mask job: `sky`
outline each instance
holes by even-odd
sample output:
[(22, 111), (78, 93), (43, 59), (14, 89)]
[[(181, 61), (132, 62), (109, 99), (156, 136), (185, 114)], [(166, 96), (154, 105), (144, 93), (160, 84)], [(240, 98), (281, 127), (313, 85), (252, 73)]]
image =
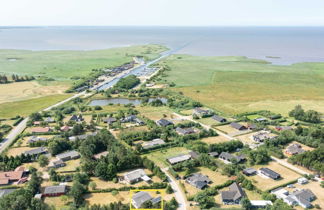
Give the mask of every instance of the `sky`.
[(324, 0), (0, 0), (0, 26), (48, 26), (53, 25), (116, 26), (324, 26)]

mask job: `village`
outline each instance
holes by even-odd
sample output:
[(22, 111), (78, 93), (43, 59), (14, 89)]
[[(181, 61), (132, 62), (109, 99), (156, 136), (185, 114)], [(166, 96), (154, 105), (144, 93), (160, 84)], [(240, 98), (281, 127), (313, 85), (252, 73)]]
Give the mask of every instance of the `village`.
[[(259, 111), (231, 116), (213, 110), (180, 94), (158, 86), (149, 78), (142, 80), (132, 75), (122, 79), (108, 90), (82, 95), (49, 110), (35, 113), (29, 116), (26, 128), (1, 156), (0, 195), (2, 197), (29, 186), (37, 180), (41, 180), (36, 187), (34, 199), (40, 199), (46, 203), (60, 209), (72, 203), (77, 206), (88, 205), (106, 205), (110, 204), (121, 205), (131, 209), (204, 209), (213, 207), (222, 208), (267, 208), (272, 206), (276, 209), (287, 206), (297, 209), (324, 207), (322, 182), (323, 168), (301, 166), (294, 157), (316, 151), (316, 147), (299, 137), (311, 128), (323, 133), (323, 127), (316, 128), (311, 124), (302, 123), (293, 118), (286, 117), (267, 111)], [(158, 72), (153, 78), (159, 77)]]

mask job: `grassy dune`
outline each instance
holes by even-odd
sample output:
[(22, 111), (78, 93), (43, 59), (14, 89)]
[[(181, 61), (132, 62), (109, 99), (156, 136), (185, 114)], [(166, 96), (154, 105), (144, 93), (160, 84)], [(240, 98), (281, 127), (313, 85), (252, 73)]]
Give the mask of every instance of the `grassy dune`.
[[(116, 48), (104, 50), (84, 51), (40, 51), (18, 50), (0, 50), (0, 74), (14, 74), (40, 76), (45, 76), (63, 81), (68, 80), (73, 76), (87, 76), (91, 70), (97, 68), (111, 67), (123, 64), (123, 63), (131, 61), (133, 56), (140, 55), (150, 59), (157, 57), (160, 52), (161, 52), (167, 49), (165, 47), (157, 45), (145, 45), (141, 46), (135, 46), (120, 48)], [(15, 61), (9, 61), (10, 57), (16, 59)]]
[(163, 79), (169, 82), (173, 82), (177, 85), (173, 90), (181, 91), (186, 95), (220, 111), (232, 114), (247, 111), (266, 109), (285, 114), (297, 104), (301, 104), (307, 109), (313, 109), (324, 112), (324, 63), (305, 63), (288, 66), (271, 65), (264, 61), (252, 59), (248, 59), (244, 57), (204, 57), (184, 55), (173, 55), (163, 62), (170, 66), (172, 70), (167, 72)]

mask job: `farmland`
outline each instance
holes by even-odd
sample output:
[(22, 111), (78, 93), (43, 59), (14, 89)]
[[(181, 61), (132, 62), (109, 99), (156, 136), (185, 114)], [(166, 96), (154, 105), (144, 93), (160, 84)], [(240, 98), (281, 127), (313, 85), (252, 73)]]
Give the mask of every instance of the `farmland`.
[(181, 91), (186, 95), (210, 107), (225, 113), (234, 114), (247, 111), (254, 111), (266, 108), (269, 110), (286, 115), (296, 104), (301, 104), (308, 109), (312, 109), (323, 112), (324, 86), (324, 63), (301, 63), (288, 66), (270, 65), (263, 61), (241, 57), (204, 57), (184, 55), (175, 55), (162, 62), (171, 67), (171, 71), (167, 71), (161, 82), (173, 82), (177, 85), (173, 89), (176, 91)]

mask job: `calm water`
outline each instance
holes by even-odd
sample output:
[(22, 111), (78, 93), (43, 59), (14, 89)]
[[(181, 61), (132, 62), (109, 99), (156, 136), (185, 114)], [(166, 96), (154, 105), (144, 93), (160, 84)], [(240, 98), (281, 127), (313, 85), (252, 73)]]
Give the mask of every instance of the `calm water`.
[[(122, 104), (120, 105), (132, 104), (136, 106), (141, 104), (143, 102), (139, 99), (135, 99), (119, 98), (113, 98), (109, 99), (100, 99), (92, 100), (89, 104), (89, 106), (105, 106), (111, 104)], [(165, 98), (150, 98), (149, 101), (150, 102), (154, 101), (152, 100), (160, 99), (164, 104), (167, 103), (167, 99)]]
[[(126, 46), (137, 44), (148, 44), (152, 43), (165, 45), (173, 49), (186, 45), (187, 46), (177, 53), (185, 53), (195, 55), (222, 56), (228, 56), (233, 55), (264, 59), (272, 62), (275, 64), (290, 64), (298, 62), (309, 62), (324, 61), (324, 27), (41, 27), (37, 28), (0, 28), (0, 49), (19, 49), (42, 50), (87, 50), (102, 49)], [(281, 58), (267, 58), (267, 56), (276, 57)]]

